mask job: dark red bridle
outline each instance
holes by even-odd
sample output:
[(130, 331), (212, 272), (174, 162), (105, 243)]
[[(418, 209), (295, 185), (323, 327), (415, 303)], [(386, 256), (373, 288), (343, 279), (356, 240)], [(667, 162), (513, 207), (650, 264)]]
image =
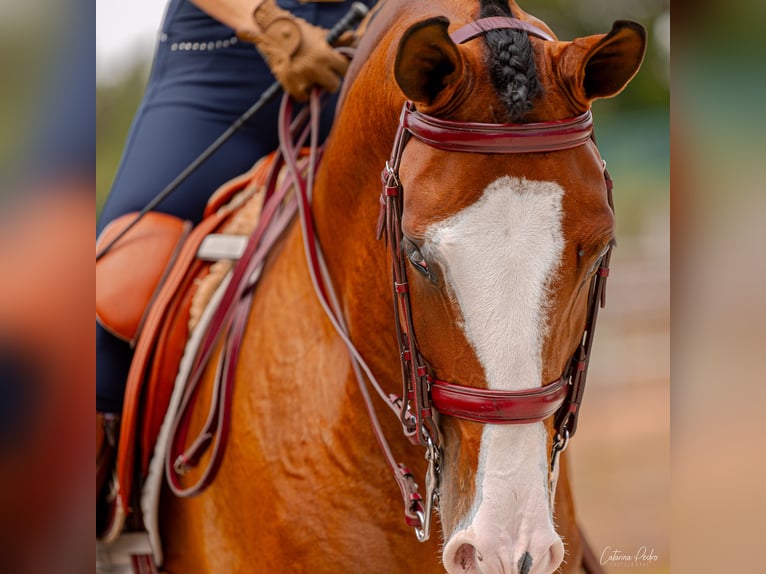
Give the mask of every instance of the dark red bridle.
[[(593, 331), (598, 307), (594, 302), (601, 298), (608, 272), (607, 257), (603, 258), (591, 285), (586, 326), (580, 351), (572, 362), (574, 368), (557, 380), (541, 388), (519, 391), (499, 391), (465, 386), (437, 379), (420, 353), (414, 331), (407, 273), (407, 258), (401, 246), (403, 235), (401, 224), (403, 205), (403, 189), (398, 173), (404, 148), (411, 135), (430, 146), (446, 151), (500, 154), (524, 154), (561, 151), (579, 146), (592, 139), (592, 119), (589, 111), (570, 119), (526, 124), (490, 124), (442, 120), (418, 112), (412, 102), (406, 102), (401, 113), (400, 122), (391, 156), (382, 173), (381, 216), (378, 223), (378, 238), (385, 234), (392, 256), (394, 294), (399, 303), (395, 318), (402, 360), (402, 369), (409, 409), (403, 409), (402, 421), (410, 432), (414, 421), (419, 442), (425, 446), (429, 434), (433, 441), (435, 426), (431, 421), (432, 407), (443, 414), (477, 422), (499, 424), (520, 424), (538, 422), (564, 410), (568, 416), (561, 417), (559, 429), (563, 438), (567, 429), (571, 437), (574, 433), (590, 347), (588, 333)], [(611, 181), (604, 169), (607, 188), (611, 188)]]
[[(426, 447), (429, 463), (423, 525), (416, 531), (420, 539), (427, 539), (429, 516), (438, 496), (440, 445), (439, 429), (434, 419), (434, 412), (476, 422), (490, 424), (523, 424), (539, 422), (555, 415), (554, 426), (557, 432), (552, 455), (552, 467), (576, 429), (598, 311), (605, 303), (605, 289), (611, 246), (601, 259), (596, 273), (590, 283), (585, 328), (579, 345), (560, 379), (541, 387), (519, 391), (494, 390), (467, 386), (438, 379), (422, 355), (416, 338), (407, 275), (407, 258), (402, 247), (403, 186), (399, 178), (399, 169), (404, 149), (411, 136), (437, 149), (460, 153), (509, 154), (549, 153), (575, 148), (593, 139), (592, 117), (589, 110), (575, 117), (556, 121), (521, 124), (493, 124), (444, 120), (420, 113), (410, 101), (404, 104), (390, 158), (382, 172), (381, 208), (377, 229), (378, 238), (385, 236), (391, 252), (394, 301), (394, 316), (400, 353), (404, 396), (400, 402), (400, 418), (406, 435)], [(551, 39), (548, 34), (527, 23), (511, 18), (487, 18), (470, 23), (452, 34), (453, 40), (460, 44), (490, 29), (517, 28), (547, 40)], [(602, 165), (609, 204), (612, 208), (612, 180)]]

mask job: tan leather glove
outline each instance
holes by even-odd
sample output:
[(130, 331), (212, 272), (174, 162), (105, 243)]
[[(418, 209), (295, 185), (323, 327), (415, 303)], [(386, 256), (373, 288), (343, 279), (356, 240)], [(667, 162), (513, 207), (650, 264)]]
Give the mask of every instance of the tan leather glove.
[(297, 100), (302, 101), (308, 99), (312, 86), (319, 86), (331, 93), (337, 91), (348, 66), (347, 58), (335, 51), (325, 40), (326, 31), (307, 22), (278, 7), (274, 0), (262, 0), (257, 3), (253, 13), (253, 27), (237, 30), (237, 37), (254, 43), (267, 62), (272, 72), (285, 90)]

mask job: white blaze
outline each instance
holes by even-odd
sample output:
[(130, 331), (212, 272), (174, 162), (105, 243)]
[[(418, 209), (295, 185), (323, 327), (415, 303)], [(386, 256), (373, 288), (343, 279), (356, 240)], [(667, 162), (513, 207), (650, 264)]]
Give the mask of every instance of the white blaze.
[(462, 311), (465, 333), (484, 367), (490, 388), (518, 390), (540, 385), (541, 372), (541, 346), (545, 333), (547, 284), (558, 268), (564, 244), (561, 226), (563, 189), (557, 183), (502, 177), (488, 186), (478, 201), (454, 216), (433, 226), (428, 232), (426, 250), (443, 260), (449, 285)]
[[(462, 311), (464, 332), (483, 367), (490, 389), (522, 390), (541, 386), (542, 368), (541, 352), (547, 324), (548, 284), (558, 270), (564, 246), (561, 223), (563, 190), (557, 183), (501, 177), (486, 188), (477, 202), (452, 217), (433, 226), (427, 231), (424, 251), (443, 263), (449, 290)], [(534, 560), (531, 572), (537, 572), (545, 561), (540, 553), (547, 554), (550, 546), (559, 544), (551, 520), (551, 505), (548, 494), (547, 434), (542, 423), (520, 425), (486, 425), (482, 434), (473, 508), (456, 530), (458, 539), (445, 547), (445, 565), (460, 545), (473, 544), (480, 553), (484, 539), (489, 540), (510, 558), (529, 551)]]

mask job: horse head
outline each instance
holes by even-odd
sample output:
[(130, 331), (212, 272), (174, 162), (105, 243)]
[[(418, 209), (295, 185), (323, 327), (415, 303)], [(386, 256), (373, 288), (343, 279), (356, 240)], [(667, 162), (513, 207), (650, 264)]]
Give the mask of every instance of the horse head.
[[(437, 378), (469, 387), (511, 392), (539, 388), (567, 376), (576, 361), (572, 358), (583, 341), (593, 276), (614, 241), (614, 217), (601, 157), (590, 136), (570, 147), (503, 154), (475, 148), (458, 150), (428, 142), (426, 137), (409, 137), (401, 152), (397, 175), (402, 187), (401, 248), (406, 258), (413, 326), (419, 351)], [(476, 2), (387, 3), (370, 26), (369, 55), (353, 69), (356, 80), (345, 95), (347, 106), (361, 99), (370, 125), (378, 125), (379, 138), (368, 132), (359, 148), (360, 158), (383, 139), (390, 145), (391, 118), (405, 98), (413, 103), (411, 113), (441, 126), (525, 125), (551, 127), (578, 117), (587, 122), (592, 101), (617, 95), (637, 72), (644, 56), (646, 35), (640, 24), (618, 20), (608, 33), (559, 42), (546, 24), (522, 11), (514, 2), (486, 0)], [(437, 418), (443, 444), (440, 514), (444, 537), (443, 562), (448, 572), (554, 572), (564, 560), (566, 543), (553, 519), (560, 465), (555, 465), (557, 433), (553, 417), (525, 424), (486, 424), (443, 414)], [(455, 35), (464, 25), (488, 17), (515, 18), (519, 25), (501, 26)], [(392, 76), (397, 86), (364, 83), (367, 76)], [(352, 137), (340, 113), (338, 131)], [(557, 522), (570, 509), (557, 509)]]
[[(421, 351), (437, 376), (466, 385), (513, 391), (542, 386), (564, 375), (583, 336), (591, 277), (614, 240), (614, 220), (599, 154), (592, 140), (567, 150), (522, 154), (453, 153), (411, 137), (401, 159), (400, 177), (404, 191), (403, 244), (414, 273), (409, 273), (414, 325)], [(644, 55), (644, 30), (632, 22), (617, 22), (609, 33), (566, 42), (544, 39), (524, 29), (495, 29), (459, 46), (450, 36), (450, 21), (440, 15), (411, 25), (400, 41), (393, 74), (404, 95), (429, 116), (461, 122), (552, 122), (586, 113), (594, 99), (616, 95), (636, 73)], [(561, 564), (566, 550), (553, 521), (557, 466), (551, 461), (555, 431), (552, 418), (531, 424), (483, 424), (452, 417), (441, 417), (445, 454), (441, 494), (441, 516), (445, 540), (443, 563), (449, 572), (552, 572)], [(549, 28), (512, 5), (509, 11), (498, 2), (482, 2), (482, 16), (513, 16), (554, 38)]]

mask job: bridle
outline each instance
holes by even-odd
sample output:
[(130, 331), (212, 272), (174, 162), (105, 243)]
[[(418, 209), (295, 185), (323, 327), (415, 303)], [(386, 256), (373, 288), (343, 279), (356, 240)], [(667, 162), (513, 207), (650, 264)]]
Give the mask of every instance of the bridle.
[[(444, 120), (420, 113), (409, 100), (404, 104), (390, 158), (382, 172), (381, 207), (377, 230), (378, 239), (385, 236), (391, 254), (395, 325), (400, 353), (403, 389), (399, 416), (406, 436), (426, 447), (429, 464), (426, 486), (424, 533), (415, 528), (419, 539), (428, 537), (427, 520), (439, 497), (440, 432), (434, 417), (435, 412), (470, 421), (488, 424), (526, 424), (540, 422), (555, 414), (554, 427), (556, 432), (551, 455), (551, 473), (555, 467), (558, 457), (576, 431), (580, 405), (582, 400), (598, 310), (605, 305), (605, 290), (611, 247), (600, 260), (598, 268), (590, 283), (585, 326), (580, 343), (561, 378), (539, 388), (517, 391), (492, 390), (467, 386), (438, 379), (420, 351), (415, 332), (407, 271), (408, 259), (402, 247), (403, 186), (398, 175), (404, 148), (411, 137), (440, 150), (462, 153), (503, 154), (526, 154), (555, 152), (575, 148), (593, 139), (592, 117), (590, 110), (571, 118), (554, 121), (523, 124), (493, 124)], [(494, 17), (475, 21), (454, 32), (451, 39), (461, 44), (491, 29), (518, 28), (547, 40), (552, 39), (548, 34), (527, 23), (512, 18)], [(612, 181), (604, 165), (603, 169), (609, 204), (612, 209)]]
[[(564, 376), (540, 389), (520, 391), (496, 391), (464, 386), (435, 379), (430, 368), (420, 354), (414, 332), (407, 274), (407, 258), (402, 247), (403, 234), (401, 220), (403, 209), (403, 187), (398, 174), (404, 148), (412, 135), (425, 144), (445, 151), (502, 154), (523, 154), (561, 151), (582, 145), (592, 138), (592, 121), (590, 110), (573, 118), (559, 121), (523, 124), (488, 124), (442, 120), (418, 112), (412, 102), (405, 102), (391, 156), (382, 173), (383, 188), (377, 234), (379, 239), (385, 233), (393, 264), (393, 287), (395, 298), (399, 300), (399, 310), (394, 314), (402, 360), (403, 378), (406, 384), (404, 395), (409, 399), (415, 426), (415, 434), (424, 446), (427, 441), (427, 434), (434, 436), (431, 406), (441, 413), (476, 422), (499, 424), (521, 424), (538, 422), (559, 411), (569, 399), (567, 391), (568, 379)], [(411, 420), (403, 415), (402, 421), (406, 428)], [(576, 408), (571, 411), (574, 419), (578, 413)], [(595, 277), (604, 277), (600, 272)]]
[[(568, 402), (575, 404), (566, 391), (568, 380), (564, 376), (540, 389), (521, 391), (495, 391), (464, 386), (435, 379), (419, 351), (414, 333), (407, 275), (407, 258), (402, 247), (403, 233), (401, 223), (403, 207), (403, 187), (398, 174), (404, 147), (411, 136), (433, 147), (446, 151), (503, 154), (565, 151), (583, 144), (592, 138), (592, 119), (589, 111), (568, 120), (525, 124), (487, 124), (441, 120), (418, 112), (412, 102), (406, 102), (403, 108), (392, 154), (382, 173), (381, 216), (378, 223), (378, 237), (385, 235), (392, 256), (394, 293), (401, 305), (395, 316), (405, 381), (415, 381), (414, 388), (409, 384), (404, 395), (412, 399), (420, 444), (425, 444), (424, 420), (430, 417), (429, 402), (440, 412), (476, 422), (500, 424), (520, 424), (538, 422), (558, 411)], [(601, 286), (595, 290), (601, 292), (608, 272), (604, 259), (592, 282)], [(589, 320), (586, 326), (595, 323), (595, 316), (589, 304)], [(571, 419), (576, 419), (577, 409), (571, 407)], [(607, 187), (610, 183), (608, 173), (604, 170)], [(592, 285), (590, 299), (596, 298)]]

